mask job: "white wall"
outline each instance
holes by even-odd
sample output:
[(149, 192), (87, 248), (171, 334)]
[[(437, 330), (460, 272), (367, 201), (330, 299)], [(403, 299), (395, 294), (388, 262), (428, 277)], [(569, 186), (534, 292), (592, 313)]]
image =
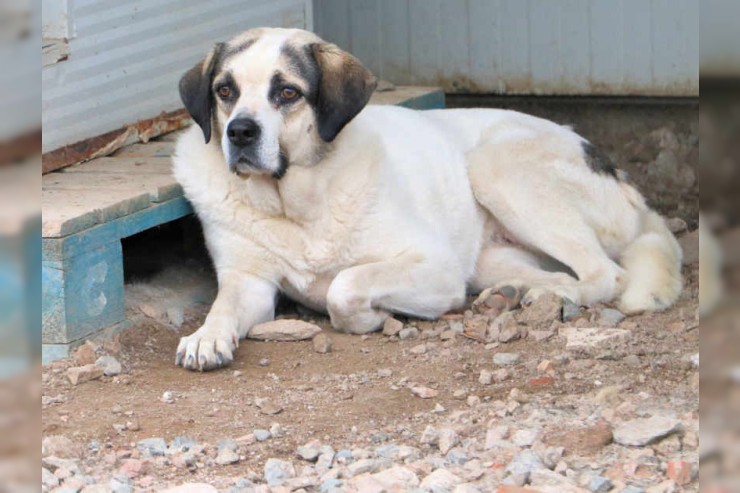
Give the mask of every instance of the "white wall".
[(442, 85), (447, 91), (519, 94), (576, 94), (697, 96), (699, 91), (699, 0), (314, 0), (315, 28), (319, 34), (356, 54), (375, 73), (395, 83)]

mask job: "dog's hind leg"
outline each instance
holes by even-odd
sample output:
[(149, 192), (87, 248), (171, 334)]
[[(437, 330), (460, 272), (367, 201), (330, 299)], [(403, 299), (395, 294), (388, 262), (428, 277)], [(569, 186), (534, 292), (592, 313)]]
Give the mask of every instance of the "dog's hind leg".
[(332, 282), (327, 294), (327, 306), (334, 329), (360, 334), (370, 332), (379, 328), (391, 312), (429, 319), (436, 318), (448, 311), (463, 305), (465, 298), (465, 280), (460, 270), (443, 259), (432, 259), (419, 254), (407, 254), (390, 260), (359, 265), (341, 271)]
[[(532, 263), (521, 262), (507, 269), (501, 259), (506, 252), (484, 252), (479, 262), (491, 264), (486, 275), (500, 278), (500, 282), (527, 284), (528, 291), (522, 302), (526, 303), (545, 293), (550, 292), (566, 296), (576, 303), (585, 304), (612, 300), (621, 290), (623, 269), (608, 257), (592, 227), (588, 224), (577, 203), (576, 191), (570, 190), (568, 181), (558, 175), (559, 170), (546, 159), (556, 160), (551, 154), (543, 153), (537, 143), (517, 141), (507, 149), (508, 143), (484, 144), (468, 154), (470, 179), (474, 194), (479, 203), (501, 223), (512, 237), (532, 251), (541, 252), (570, 268), (579, 278), (575, 281), (565, 274), (559, 275), (536, 269)], [(495, 272), (497, 263), (505, 269), (499, 277)], [(572, 196), (563, 196), (564, 191)]]

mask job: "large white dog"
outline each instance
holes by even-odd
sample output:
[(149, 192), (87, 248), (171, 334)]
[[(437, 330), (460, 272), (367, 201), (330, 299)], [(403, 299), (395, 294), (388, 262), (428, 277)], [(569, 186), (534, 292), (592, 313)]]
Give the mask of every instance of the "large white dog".
[[(197, 124), (178, 141), (173, 171), (199, 216), (218, 277), (219, 293), (203, 326), (178, 344), (176, 362), (188, 369), (210, 370), (231, 363), (234, 350), (253, 325), (272, 319), (278, 291), (312, 308), (328, 313), (335, 329), (361, 334), (378, 329), (391, 312), (432, 319), (463, 304), (467, 291), (511, 285), (526, 293), (523, 303), (552, 292), (584, 305), (618, 299), (618, 306), (627, 313), (667, 308), (681, 292), (681, 250), (661, 218), (647, 207), (641, 195), (598, 149), (566, 127), (517, 112), (486, 109), (414, 111), (397, 107), (366, 106), (377, 81), (357, 59), (305, 30), (255, 29), (214, 47), (204, 60), (185, 74), (180, 83), (181, 99)], [(564, 266), (561, 272), (546, 269), (554, 259)]]

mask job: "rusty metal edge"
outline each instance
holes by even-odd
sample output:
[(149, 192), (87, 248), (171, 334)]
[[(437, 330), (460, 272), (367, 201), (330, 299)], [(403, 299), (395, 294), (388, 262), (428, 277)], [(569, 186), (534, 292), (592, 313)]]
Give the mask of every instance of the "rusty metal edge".
[(43, 154), (42, 159), (42, 173), (45, 174), (68, 166), (111, 154), (122, 147), (139, 142), (145, 143), (154, 138), (189, 126), (193, 122), (184, 108), (171, 112), (163, 112), (157, 117), (143, 120), (131, 125), (97, 136), (92, 137)]

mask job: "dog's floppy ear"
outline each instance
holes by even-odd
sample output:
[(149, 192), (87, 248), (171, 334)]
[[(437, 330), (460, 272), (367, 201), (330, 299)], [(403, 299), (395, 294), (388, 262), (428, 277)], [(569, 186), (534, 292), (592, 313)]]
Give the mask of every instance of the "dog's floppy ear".
[(317, 43), (310, 46), (319, 68), (320, 80), (315, 103), (319, 136), (325, 141), (329, 142), (333, 141), (341, 130), (362, 110), (367, 103), (377, 84), (377, 80), (370, 71), (366, 69), (358, 59), (334, 45), (329, 43)]
[(212, 113), (214, 103), (211, 88), (215, 68), (224, 43), (217, 43), (207, 56), (184, 74), (179, 83), (179, 90), (181, 99), (186, 109), (193, 119), (202, 128), (206, 143), (210, 142)]

